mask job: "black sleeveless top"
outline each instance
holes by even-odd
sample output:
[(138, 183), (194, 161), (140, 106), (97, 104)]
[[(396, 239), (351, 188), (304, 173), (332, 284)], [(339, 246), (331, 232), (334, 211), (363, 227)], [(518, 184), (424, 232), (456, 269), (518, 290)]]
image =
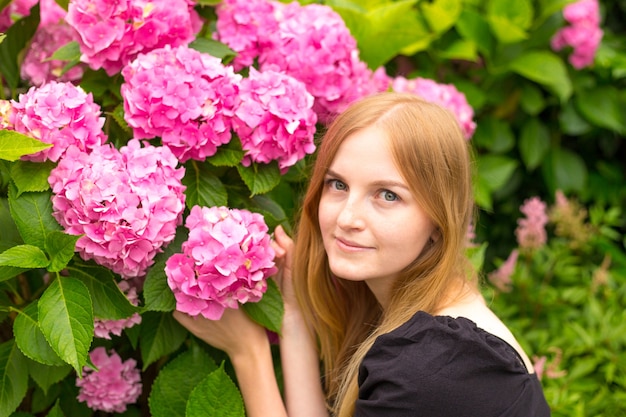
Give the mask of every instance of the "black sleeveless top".
[(550, 411), (537, 376), (528, 372), (521, 358), (515, 349), (502, 339), (477, 327), (470, 319), (460, 317), (434, 316), (419, 311), (412, 319), (393, 331), (378, 338), (364, 358), (359, 370), (359, 394), (355, 410), (355, 417), (407, 417), (411, 416), (448, 417), (550, 417)]

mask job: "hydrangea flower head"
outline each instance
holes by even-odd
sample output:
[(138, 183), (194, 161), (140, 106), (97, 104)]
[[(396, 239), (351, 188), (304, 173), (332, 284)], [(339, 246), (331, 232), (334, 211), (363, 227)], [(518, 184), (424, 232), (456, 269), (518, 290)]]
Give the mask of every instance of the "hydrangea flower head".
[(0, 100), (0, 130), (13, 130), (13, 124), (11, 121), (11, 116), (13, 109), (12, 102), (9, 100)]
[[(107, 339), (111, 339), (111, 334), (118, 336), (120, 336), (124, 329), (133, 327), (135, 325), (141, 323), (142, 319), (141, 315), (138, 313), (134, 313), (130, 317), (118, 320), (94, 318), (94, 333), (95, 337)], [(130, 285), (131, 280), (123, 280), (118, 283), (118, 287), (123, 291), (130, 303), (135, 306), (139, 306), (139, 298), (136, 287)]]
[(250, 212), (246, 210), (231, 209), (224, 207), (206, 207), (194, 206), (186, 220), (186, 226), (189, 230), (188, 240), (182, 244), (182, 253), (175, 254), (167, 260), (165, 269), (168, 283), (175, 296), (178, 310), (194, 316), (201, 315), (210, 319), (219, 319), (226, 308), (238, 308), (239, 303), (256, 302), (260, 300), (267, 289), (267, 278), (275, 273), (274, 258), (275, 254), (270, 242), (268, 228), (260, 214)]
[(110, 413), (121, 413), (125, 412), (128, 404), (135, 403), (141, 394), (142, 389), (141, 376), (134, 359), (123, 361), (115, 351), (111, 351), (109, 355), (104, 347), (97, 347), (90, 354), (90, 358), (97, 370), (87, 367), (83, 368), (83, 378), (77, 378), (76, 385), (80, 389), (77, 398), (80, 402), (86, 402), (89, 408)]
[(69, 235), (81, 235), (76, 244), (77, 251), (84, 260), (93, 260), (125, 278), (143, 276), (153, 261), (154, 256), (175, 238), (175, 228), (181, 224), (185, 198), (182, 182), (184, 168), (177, 168), (178, 161), (167, 147), (141, 146), (137, 139), (133, 139), (119, 150), (107, 145), (97, 147), (89, 155), (74, 147), (69, 148), (65, 156), (51, 172), (49, 179), (53, 194), (53, 215)]
[(13, 111), (10, 117), (14, 130), (47, 143), (53, 144), (52, 147), (23, 158), (31, 161), (42, 162), (46, 160), (57, 161), (62, 157), (68, 147), (73, 145), (86, 152), (104, 143), (107, 139), (102, 130), (105, 121), (101, 114), (101, 109), (93, 100), (91, 93), (85, 93), (83, 89), (70, 83), (61, 83), (52, 81), (40, 87), (31, 87), (26, 94), (20, 94), (18, 102), (13, 103)]
[(435, 103), (446, 108), (454, 114), (466, 139), (470, 139), (476, 128), (476, 124), (473, 120), (474, 114), (473, 108), (469, 104), (464, 94), (458, 91), (454, 85), (450, 84), (440, 84), (430, 79), (418, 77), (413, 79), (407, 79), (400, 75), (392, 80), (392, 89), (397, 92), (412, 93), (417, 95), (427, 101)]
[(219, 59), (184, 46), (172, 48), (166, 46), (141, 55), (122, 70), (125, 82), (120, 89), (124, 100), (125, 119), (132, 128), (136, 138), (152, 138), (160, 136), (164, 145), (168, 146), (182, 163), (190, 159), (203, 160), (216, 153), (217, 147), (231, 140), (231, 120), (238, 101), (238, 86), (241, 76), (234, 73), (232, 67), (225, 67)]
[(313, 139), (317, 117), (312, 108), (314, 99), (307, 91), (305, 85), (294, 78), (282, 73), (268, 70), (259, 73), (251, 66), (248, 78), (243, 79), (240, 86), (240, 104), (235, 111), (234, 128), (240, 139), (246, 154), (243, 161), (243, 165), (249, 165), (251, 161), (265, 163), (277, 160), (282, 173), (306, 155), (314, 152), (315, 146)]
[(548, 221), (547, 208), (546, 204), (537, 197), (533, 197), (524, 201), (523, 205), (519, 209), (526, 217), (518, 220), (518, 226), (515, 231), (519, 247), (525, 249), (536, 249), (542, 247), (547, 241), (546, 225)]
[(581, 0), (566, 5), (563, 10), (563, 15), (569, 25), (559, 30), (551, 40), (551, 45), (552, 49), (558, 51), (568, 46), (573, 49), (571, 54), (568, 59), (574, 68), (579, 69), (589, 66), (594, 62), (595, 55), (603, 36), (603, 31), (599, 28), (600, 21), (599, 4), (598, 0)]
[(80, 35), (81, 60), (96, 70), (102, 68), (110, 75), (117, 73), (140, 53), (145, 52), (168, 45), (175, 46), (188, 44), (194, 38), (199, 18), (188, 0), (120, 0), (113, 2), (106, 0), (70, 0), (66, 20)]
[(238, 54), (231, 63), (236, 71), (251, 66), (262, 50), (269, 46), (269, 37), (277, 28), (278, 23), (274, 15), (276, 8), (282, 6), (278, 2), (263, 0), (225, 0), (216, 6), (217, 19), (215, 36), (217, 40), (226, 44)]

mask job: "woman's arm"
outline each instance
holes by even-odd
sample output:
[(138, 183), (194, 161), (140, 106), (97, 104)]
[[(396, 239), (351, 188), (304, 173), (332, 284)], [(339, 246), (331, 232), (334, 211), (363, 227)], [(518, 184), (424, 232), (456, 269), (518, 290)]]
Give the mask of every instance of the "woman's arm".
[(327, 417), (328, 413), (321, 383), (319, 358), (315, 343), (299, 309), (293, 289), (291, 272), (293, 243), (281, 227), (277, 227), (274, 234), (276, 258), (280, 271), (276, 278), (281, 290), (285, 306), (285, 313), (281, 332), (280, 343), (281, 362), (284, 379), (285, 401), (289, 415), (300, 417)]

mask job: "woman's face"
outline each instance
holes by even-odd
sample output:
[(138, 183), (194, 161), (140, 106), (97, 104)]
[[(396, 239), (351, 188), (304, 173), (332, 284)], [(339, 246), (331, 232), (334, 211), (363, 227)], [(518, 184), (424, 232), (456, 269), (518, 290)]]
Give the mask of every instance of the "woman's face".
[(354, 281), (365, 281), (383, 307), (385, 308), (391, 286), (400, 271), (416, 259), (435, 230), (434, 226), (410, 191), (406, 182), (394, 164), (385, 131), (375, 127), (369, 127), (350, 136), (342, 143), (325, 177), (324, 187), (319, 205), (319, 222), (324, 245), (332, 273), (338, 277)]

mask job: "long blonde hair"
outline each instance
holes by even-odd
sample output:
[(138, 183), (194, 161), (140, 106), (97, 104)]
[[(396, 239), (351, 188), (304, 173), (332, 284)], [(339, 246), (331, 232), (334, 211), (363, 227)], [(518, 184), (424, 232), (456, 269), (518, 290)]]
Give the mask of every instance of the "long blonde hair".
[[(467, 232), (473, 213), (469, 148), (453, 115), (444, 109), (410, 94), (382, 93), (364, 99), (352, 105), (330, 125), (321, 143), (304, 200), (297, 230), (293, 272), (295, 290), (303, 311), (319, 342), (320, 355), (324, 365), (324, 377), (329, 405), (339, 417), (352, 416), (358, 392), (358, 366), (377, 337), (402, 325), (418, 311), (433, 313), (442, 305), (450, 289), (463, 278), (474, 287), (474, 280), (469, 279), (465, 253)], [(365, 283), (337, 279), (330, 271), (319, 228), (318, 211), (324, 177), (344, 139), (356, 132), (374, 125), (387, 133), (395, 163), (414, 195), (437, 229), (437, 236), (410, 265), (403, 270), (393, 287), (389, 304), (384, 312)]]

